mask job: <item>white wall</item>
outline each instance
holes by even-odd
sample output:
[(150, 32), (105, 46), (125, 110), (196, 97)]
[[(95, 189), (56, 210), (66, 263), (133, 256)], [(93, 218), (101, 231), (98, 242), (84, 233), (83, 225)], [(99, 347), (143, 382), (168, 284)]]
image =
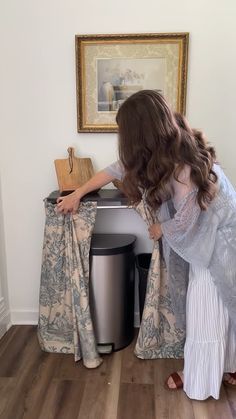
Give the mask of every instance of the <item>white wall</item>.
[[(181, 0), (177, 1), (157, 0), (136, 1), (78, 0), (0, 0), (1, 7), (0, 20), (0, 34), (1, 56), (0, 74), (1, 128), (0, 157), (7, 271), (10, 305), (14, 321), (30, 321), (37, 316), (39, 281), (44, 222), (43, 198), (57, 186), (53, 163), (53, 159), (65, 157), (68, 145), (74, 146), (81, 156), (90, 156), (97, 170), (116, 158), (116, 134), (77, 134), (76, 127), (75, 67), (74, 34), (100, 33), (190, 32), (189, 68), (188, 75), (187, 114), (192, 125), (203, 129), (217, 148), (219, 157), (231, 179), (236, 185), (236, 172), (234, 165), (236, 146), (234, 141), (235, 131), (234, 124), (236, 81), (236, 65), (235, 48), (236, 34), (235, 17), (236, 7), (235, 0), (220, 1), (216, 0)], [(129, 230), (129, 219), (123, 221)]]

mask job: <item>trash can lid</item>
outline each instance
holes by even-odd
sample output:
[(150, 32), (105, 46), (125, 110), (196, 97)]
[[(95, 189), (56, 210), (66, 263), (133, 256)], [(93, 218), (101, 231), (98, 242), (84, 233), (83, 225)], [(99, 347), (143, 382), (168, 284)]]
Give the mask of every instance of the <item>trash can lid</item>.
[(136, 236), (129, 234), (93, 234), (91, 240), (91, 247), (90, 251), (91, 255), (111, 255), (129, 252), (133, 250), (136, 238)]

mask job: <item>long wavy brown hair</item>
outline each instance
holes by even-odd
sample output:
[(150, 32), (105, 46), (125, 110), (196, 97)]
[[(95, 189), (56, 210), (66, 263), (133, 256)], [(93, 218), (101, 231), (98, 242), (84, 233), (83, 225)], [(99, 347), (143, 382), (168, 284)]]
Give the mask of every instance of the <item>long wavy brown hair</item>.
[(165, 99), (158, 91), (150, 90), (142, 90), (129, 97), (121, 106), (117, 114), (117, 122), (119, 129), (119, 156), (125, 170), (125, 176), (123, 180), (123, 189), (132, 204), (137, 204), (141, 199), (144, 191), (148, 203), (153, 209), (157, 209), (164, 201), (170, 198), (170, 181), (173, 176), (178, 182), (178, 176), (184, 165), (189, 165), (191, 169), (191, 180), (198, 186), (197, 200), (201, 209), (205, 210), (216, 195), (217, 187), (217, 176), (213, 169), (213, 164), (216, 158), (214, 147), (209, 146), (203, 134), (199, 131), (190, 127), (186, 119), (180, 114), (172, 112)]

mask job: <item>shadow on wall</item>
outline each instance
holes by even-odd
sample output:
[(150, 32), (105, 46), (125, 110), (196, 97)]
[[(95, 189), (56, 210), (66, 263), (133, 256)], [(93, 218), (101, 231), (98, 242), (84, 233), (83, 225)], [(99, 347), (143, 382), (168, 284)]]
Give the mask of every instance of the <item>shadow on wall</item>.
[(9, 325), (10, 318), (9, 311), (9, 299), (8, 294), (7, 277), (6, 256), (5, 241), (4, 226), (4, 222), (2, 200), (1, 177), (1, 172), (0, 174), (0, 337), (4, 334)]

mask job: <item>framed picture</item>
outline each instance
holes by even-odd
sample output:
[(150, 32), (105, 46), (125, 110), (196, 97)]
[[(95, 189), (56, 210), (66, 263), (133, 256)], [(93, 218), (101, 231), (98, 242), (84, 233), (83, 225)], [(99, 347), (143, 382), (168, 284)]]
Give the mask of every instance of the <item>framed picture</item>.
[(76, 35), (76, 64), (78, 132), (117, 132), (117, 125), (115, 120), (117, 111), (126, 98), (139, 90), (148, 89), (154, 89), (160, 91), (174, 110), (185, 114), (188, 45), (189, 33), (169, 33), (167, 34), (132, 34), (110, 35)]

